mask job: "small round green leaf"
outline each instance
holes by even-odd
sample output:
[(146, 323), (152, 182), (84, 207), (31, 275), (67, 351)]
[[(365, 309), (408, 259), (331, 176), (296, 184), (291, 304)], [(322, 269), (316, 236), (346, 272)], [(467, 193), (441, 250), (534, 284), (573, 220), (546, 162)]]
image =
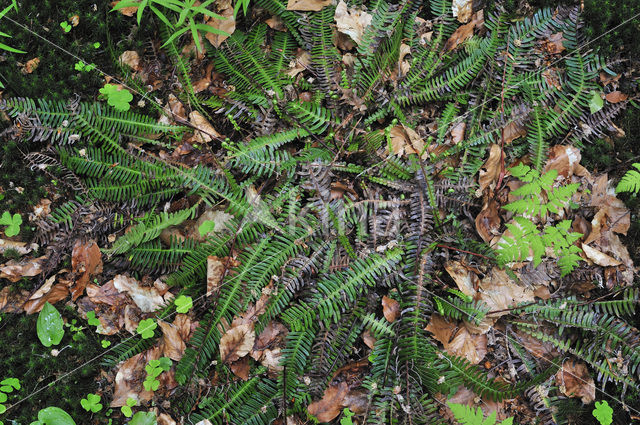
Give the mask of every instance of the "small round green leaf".
[(70, 415), (63, 410), (57, 407), (47, 407), (47, 408), (40, 410), (38, 414), (38, 420), (44, 425), (76, 425), (76, 424)]
[(60, 343), (64, 334), (63, 320), (61, 315), (54, 306), (47, 302), (46, 302), (37, 319), (37, 335), (41, 342), (46, 348)]
[(193, 306), (192, 298), (188, 296), (183, 295), (179, 295), (175, 300), (176, 310), (179, 313), (187, 313)]
[(129, 424), (130, 425), (156, 425), (157, 423), (155, 414), (152, 412), (137, 412), (133, 417)]

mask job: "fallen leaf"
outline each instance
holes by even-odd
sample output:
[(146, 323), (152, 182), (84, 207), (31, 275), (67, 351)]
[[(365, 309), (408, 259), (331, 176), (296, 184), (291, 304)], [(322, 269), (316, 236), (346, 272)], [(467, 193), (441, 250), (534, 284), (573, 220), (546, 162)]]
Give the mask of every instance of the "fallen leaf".
[(9, 280), (12, 282), (17, 282), (24, 277), (31, 277), (39, 275), (42, 272), (44, 263), (48, 256), (42, 256), (37, 258), (27, 258), (19, 261), (11, 260), (0, 267), (0, 278), (4, 278)]
[(396, 125), (390, 130), (391, 146), (394, 154), (408, 156), (412, 154), (418, 154), (422, 153), (425, 157), (424, 147), (424, 143), (421, 137), (412, 129), (403, 125)]
[(116, 289), (121, 292), (126, 292), (132, 299), (135, 304), (145, 313), (153, 312), (159, 308), (165, 306), (166, 302), (164, 298), (159, 293), (157, 289), (153, 287), (141, 287), (136, 279), (122, 275), (116, 275), (113, 280), (113, 284)]
[(565, 41), (562, 31), (557, 33), (550, 34), (544, 44), (544, 48), (546, 49), (548, 53), (553, 54), (558, 54), (566, 49), (562, 42)]
[(332, 3), (332, 0), (288, 0), (287, 7), (286, 9), (292, 11), (319, 11)]
[(487, 353), (487, 338), (486, 334), (474, 334), (464, 323), (460, 323), (453, 321), (449, 322), (441, 316), (437, 314), (432, 314), (430, 322), (426, 329), (434, 335), (434, 338), (442, 343), (446, 352), (452, 355), (466, 358), (470, 363), (475, 364), (480, 363)]
[(340, 0), (335, 10), (334, 17), (338, 31), (351, 37), (351, 38), (355, 43), (360, 44), (366, 27), (371, 24), (372, 18), (371, 14), (355, 8), (348, 8), (346, 3), (344, 0)]
[(230, 0), (216, 1), (217, 14), (223, 17), (225, 19), (219, 19), (211, 17), (205, 18), (205, 24), (213, 28), (226, 32), (229, 35), (217, 34), (206, 32), (205, 37), (211, 44), (217, 48), (232, 34), (233, 34), (236, 28), (236, 23), (234, 15), (234, 9)]
[(487, 187), (493, 188), (499, 177), (500, 173), (500, 164), (502, 155), (500, 145), (496, 144), (490, 145), (489, 157), (479, 172), (479, 189), (480, 193)]
[(75, 14), (70, 17), (69, 16), (69, 21), (73, 27), (77, 27), (79, 24), (79, 19), (80, 21), (79, 15)]
[(227, 364), (234, 362), (248, 354), (254, 346), (255, 338), (255, 333), (252, 324), (245, 323), (231, 328), (221, 338), (219, 343), (221, 360)]
[(483, 10), (480, 10), (473, 15), (472, 20), (468, 23), (459, 27), (450, 37), (445, 44), (444, 49), (447, 53), (457, 47), (462, 43), (468, 39), (472, 37), (474, 28), (479, 28), (484, 25), (484, 19)]
[(401, 75), (405, 75), (409, 72), (411, 65), (411, 61), (404, 58), (411, 54), (411, 47), (403, 42), (400, 46), (398, 61), (398, 68)]
[(38, 244), (33, 243), (28, 245), (24, 242), (14, 241), (0, 238), (0, 254), (4, 254), (8, 250), (13, 250), (20, 255), (25, 255), (39, 248)]
[(115, 288), (113, 279), (100, 286), (93, 284), (87, 285), (86, 291), (87, 295), (91, 301), (97, 304), (105, 304), (113, 306), (114, 305), (126, 303), (126, 295), (122, 293)]
[(135, 71), (140, 71), (140, 58), (137, 52), (132, 50), (127, 50), (122, 53), (118, 59), (120, 64), (128, 66)]
[(264, 22), (272, 29), (283, 32), (287, 30), (287, 28), (284, 21), (280, 17), (273, 15)]
[(453, 144), (457, 144), (461, 142), (464, 138), (464, 135), (466, 127), (466, 123), (464, 122), (458, 122), (451, 130), (451, 136)]
[(186, 348), (186, 345), (179, 332), (179, 328), (162, 320), (158, 320), (158, 324), (163, 332), (163, 337), (160, 345), (163, 355), (170, 358), (175, 361), (179, 361), (182, 357)]
[(492, 239), (499, 234), (499, 229), (501, 225), (501, 221), (499, 213), (499, 207), (497, 203), (494, 199), (488, 199), (480, 213), (476, 216), (475, 223), (477, 232), (486, 243), (491, 245)]
[[(479, 299), (486, 303), (490, 311), (497, 311), (504, 310), (524, 302), (531, 302), (535, 300), (534, 289), (521, 286), (511, 279), (504, 270), (494, 268), (479, 282)], [(502, 312), (492, 314), (491, 318), (496, 318), (508, 314), (508, 311), (500, 311)]]
[(445, 269), (454, 281), (461, 292), (468, 296), (473, 296), (475, 295), (478, 278), (476, 274), (472, 272), (459, 261), (447, 261), (445, 264)]
[[(131, 7), (126, 7), (119, 9), (118, 8), (118, 12), (125, 16), (131, 17), (135, 15), (137, 13), (138, 7), (139, 6), (129, 6)], [(121, 0), (111, 1), (110, 5), (112, 8), (116, 6)]]
[(365, 412), (367, 404), (367, 394), (359, 389), (368, 369), (368, 362), (365, 358), (365, 360), (347, 364), (336, 371), (324, 393), (322, 399), (309, 405), (308, 412), (319, 420), (319, 422), (330, 422), (346, 407), (355, 412)]
[(197, 129), (194, 135), (194, 140), (198, 143), (207, 143), (211, 142), (214, 138), (221, 139), (221, 134), (216, 131), (200, 112), (196, 111), (192, 111), (189, 115), (189, 120), (192, 125)]
[(30, 74), (38, 67), (40, 63), (40, 59), (37, 57), (27, 61), (21, 68), (21, 72), (24, 74)]
[(434, 338), (439, 341), (443, 344), (448, 344), (453, 334), (455, 326), (452, 322), (447, 321), (443, 316), (434, 313), (431, 316), (430, 322), (425, 329), (426, 330), (433, 334)]
[(608, 266), (617, 266), (623, 263), (603, 253), (598, 250), (587, 245), (583, 243), (582, 248), (586, 256), (597, 265), (605, 267)]
[(452, 7), (452, 12), (453, 16), (457, 18), (460, 23), (467, 23), (471, 17), (473, 12), (472, 5), (474, 0), (453, 0)]
[(545, 173), (553, 169), (557, 170), (559, 175), (567, 178), (573, 175), (584, 176), (590, 174), (581, 164), (580, 166), (581, 155), (580, 151), (575, 147), (566, 145), (555, 145), (550, 148), (548, 152), (548, 159), (544, 169)]
[(628, 95), (625, 94), (619, 91), (614, 91), (607, 94), (606, 93), (605, 99), (610, 103), (614, 103), (612, 104), (618, 103), (622, 101), (624, 101), (628, 99)]
[(157, 421), (157, 425), (177, 425), (176, 421), (172, 419), (169, 415), (165, 413), (162, 413), (158, 416)]
[(225, 269), (225, 262), (229, 261), (229, 257), (220, 258), (216, 256), (209, 256), (207, 259), (207, 289), (206, 296), (210, 296), (216, 294), (218, 290), (222, 283), (223, 276)]
[(514, 140), (518, 138), (526, 136), (527, 132), (525, 126), (518, 122), (512, 121), (504, 127), (504, 144), (510, 144)]
[(371, 349), (373, 349), (377, 340), (376, 339), (370, 331), (371, 330), (367, 329), (362, 333), (362, 338), (365, 345)]
[(115, 377), (115, 387), (113, 397), (109, 407), (120, 407), (126, 405), (127, 398), (131, 398), (139, 402), (145, 402), (153, 399), (153, 392), (145, 390), (142, 384), (146, 376), (145, 367), (150, 360), (157, 360), (160, 356), (160, 350), (157, 346), (144, 352), (138, 354), (124, 361), (119, 367)]
[(308, 409), (309, 414), (316, 417), (319, 422), (329, 422), (336, 418), (342, 411), (343, 407), (343, 402), (349, 390), (348, 384), (345, 382), (340, 382), (335, 385), (330, 385), (325, 391), (322, 398), (319, 401), (309, 404)]
[(561, 91), (562, 89), (562, 85), (560, 84), (560, 80), (558, 74), (556, 70), (552, 68), (549, 68), (542, 72), (542, 75), (548, 85), (555, 88), (556, 89)]
[(383, 312), (384, 316), (388, 322), (393, 323), (399, 317), (400, 309), (399, 303), (395, 300), (384, 295), (382, 299)]
[(249, 378), (250, 366), (249, 357), (244, 357), (230, 364), (230, 368), (233, 373), (244, 381), (247, 381)]
[(309, 67), (311, 60), (311, 56), (309, 52), (298, 48), (295, 59), (291, 60), (289, 63), (289, 69), (285, 72), (289, 77), (294, 77)]
[(46, 302), (48, 302), (53, 305), (57, 302), (65, 299), (70, 294), (66, 284), (64, 282), (60, 282), (55, 285), (51, 286), (51, 283), (55, 280), (55, 276), (48, 280), (38, 291), (36, 291), (24, 305), (24, 310), (26, 314), (32, 314), (38, 312), (42, 309)]
[(0, 312), (13, 313), (22, 313), (25, 302), (28, 300), (30, 294), (27, 290), (15, 288), (11, 286), (4, 286), (0, 291)]
[(102, 272), (103, 263), (101, 257), (101, 251), (94, 240), (83, 241), (79, 239), (75, 243), (73, 248), (71, 262), (72, 268), (72, 272), (76, 274), (77, 278), (71, 290), (72, 296), (74, 302), (84, 292), (86, 287), (89, 283), (92, 276)]
[(555, 376), (555, 381), (559, 388), (560, 392), (570, 397), (579, 398), (585, 404), (591, 404), (595, 399), (595, 386), (594, 381), (585, 363), (577, 361), (565, 361), (560, 369)]

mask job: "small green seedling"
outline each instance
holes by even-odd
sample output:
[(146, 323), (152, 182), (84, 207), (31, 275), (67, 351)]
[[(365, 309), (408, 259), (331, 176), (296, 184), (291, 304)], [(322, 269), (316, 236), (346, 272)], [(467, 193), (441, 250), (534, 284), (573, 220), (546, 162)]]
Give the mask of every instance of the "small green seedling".
[(129, 424), (130, 425), (156, 425), (157, 423), (155, 413), (151, 412), (137, 412), (133, 417)]
[(92, 46), (96, 49), (100, 48), (101, 47), (101, 43), (99, 42), (94, 42)]
[(355, 415), (355, 413), (351, 412), (349, 408), (345, 408), (343, 411), (344, 416), (340, 421), (340, 425), (353, 425), (353, 423), (351, 417)]
[(132, 408), (132, 407), (136, 406), (137, 402), (136, 400), (130, 397), (126, 399), (126, 405), (121, 407), (122, 412), (125, 417), (129, 418), (133, 415)]
[(168, 371), (171, 367), (172, 363), (171, 359), (167, 357), (162, 357), (158, 359), (151, 360), (145, 368), (146, 373), (147, 371), (147, 376), (143, 384), (144, 388), (148, 391), (156, 391), (159, 387), (159, 382), (156, 378), (164, 371)]
[(96, 65), (92, 63), (91, 64), (87, 64), (87, 63), (82, 61), (78, 61), (74, 66), (75, 70), (83, 72), (89, 72), (96, 68)]
[(54, 345), (58, 345), (61, 341), (64, 334), (64, 328), (62, 316), (54, 306), (47, 302), (46, 302), (38, 316), (36, 329), (38, 337), (43, 345), (47, 347)]
[(613, 409), (609, 406), (607, 401), (596, 401), (594, 409), (592, 413), (593, 415), (598, 421), (602, 425), (608, 425), (612, 424), (613, 420)]
[(175, 299), (176, 311), (179, 313), (187, 313), (193, 306), (192, 298), (190, 296), (180, 295)]
[(96, 326), (97, 327), (101, 325), (101, 324), (98, 318), (97, 319), (94, 311), (89, 311), (88, 313), (87, 311), (87, 316), (88, 324), (92, 326)]
[(137, 333), (141, 335), (143, 339), (148, 339), (154, 337), (154, 330), (157, 326), (156, 322), (152, 319), (144, 319), (139, 322), (137, 329)]
[(90, 411), (94, 413), (98, 412), (102, 409), (103, 405), (100, 403), (101, 397), (96, 394), (89, 393), (86, 398), (81, 399), (81, 405), (86, 411)]
[(107, 98), (108, 104), (112, 106), (117, 110), (123, 112), (127, 111), (131, 108), (129, 103), (133, 99), (133, 95), (126, 89), (118, 90), (117, 86), (111, 84), (107, 84), (98, 91)]
[(64, 21), (60, 23), (60, 26), (65, 33), (71, 32), (70, 31), (72, 27), (68, 22)]
[(111, 342), (108, 340), (104, 339), (100, 341), (102, 342), (101, 343), (102, 347), (106, 349), (107, 348), (111, 345)]
[(7, 226), (4, 232), (6, 236), (11, 237), (18, 235), (20, 231), (20, 226), (22, 223), (22, 219), (20, 214), (13, 214), (13, 216), (7, 211), (5, 211), (0, 218), (0, 225), (5, 225)]
[(211, 220), (206, 220), (198, 227), (198, 231), (201, 237), (203, 237), (214, 230), (215, 226), (215, 222)]
[(6, 378), (0, 382), (0, 414), (4, 413), (7, 409), (5, 405), (1, 403), (6, 402), (8, 398), (7, 394), (11, 393), (15, 390), (20, 390), (21, 386), (18, 378)]
[(74, 341), (78, 341), (84, 338), (84, 334), (82, 331), (86, 328), (82, 326), (76, 326), (77, 322), (77, 320), (76, 319), (72, 319), (70, 323), (63, 324), (66, 328), (67, 326), (73, 334), (72, 338)]

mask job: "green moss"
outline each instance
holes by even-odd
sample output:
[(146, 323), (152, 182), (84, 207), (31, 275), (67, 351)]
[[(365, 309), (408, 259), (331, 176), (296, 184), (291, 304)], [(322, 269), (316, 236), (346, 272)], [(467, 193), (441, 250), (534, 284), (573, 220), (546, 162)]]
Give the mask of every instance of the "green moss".
[[(1, 323), (3, 339), (13, 343), (0, 345), (0, 369), (2, 377), (15, 377), (20, 379), (22, 387), (18, 395), (24, 397), (41, 388), (45, 387), (74, 368), (92, 359), (102, 351), (98, 336), (89, 330), (84, 330), (86, 337), (78, 341), (72, 340), (73, 333), (65, 326), (65, 335), (60, 345), (54, 348), (60, 351), (57, 356), (52, 356), (51, 349), (40, 345), (36, 335), (36, 327), (37, 313), (29, 316), (5, 314)], [(51, 388), (46, 388), (35, 396), (26, 400), (18, 407), (3, 415), (2, 419), (9, 424), (11, 419), (21, 424), (31, 423), (37, 416), (37, 412), (42, 408), (48, 406), (57, 406), (68, 412), (78, 424), (107, 423), (103, 412), (89, 414), (81, 407), (80, 401), (89, 392), (98, 393), (99, 389), (95, 379), (99, 372), (98, 361), (85, 365), (79, 370), (54, 384)], [(66, 320), (76, 319), (79, 324), (85, 323), (70, 309), (58, 306)]]

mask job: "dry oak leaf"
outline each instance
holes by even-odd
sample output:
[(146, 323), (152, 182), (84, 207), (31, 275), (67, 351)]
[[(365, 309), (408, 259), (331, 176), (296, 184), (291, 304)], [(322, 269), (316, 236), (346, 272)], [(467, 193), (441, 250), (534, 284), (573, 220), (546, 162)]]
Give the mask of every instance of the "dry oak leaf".
[[(59, 282), (51, 287), (50, 285), (48, 290), (40, 295), (39, 296), (40, 290), (35, 293), (24, 305), (24, 310), (26, 314), (32, 314), (41, 311), (45, 303), (48, 302), (53, 305), (57, 302), (65, 299), (70, 294), (66, 284), (63, 282)], [(50, 278), (55, 280), (55, 277)], [(46, 284), (42, 286), (47, 286)]]
[(455, 145), (459, 143), (464, 139), (464, 135), (466, 127), (466, 123), (464, 122), (460, 122), (456, 124), (455, 124), (451, 130), (451, 135), (452, 141)]
[(581, 155), (580, 151), (575, 147), (566, 145), (555, 145), (548, 150), (548, 159), (544, 169), (545, 173), (553, 169), (557, 170), (559, 175), (567, 178), (574, 175), (581, 176), (590, 176), (590, 174), (581, 164), (580, 166)]
[(473, 12), (472, 6), (473, 4), (473, 0), (453, 0), (452, 7), (452, 12), (453, 16), (457, 18), (460, 23), (467, 23), (471, 17)]
[(140, 71), (140, 59), (139, 55), (136, 51), (132, 50), (128, 50), (123, 52), (120, 56), (118, 60), (121, 65), (126, 65), (135, 71)]
[(562, 393), (570, 397), (579, 398), (585, 404), (592, 403), (595, 399), (595, 386), (594, 381), (585, 363), (576, 361), (565, 361), (560, 369), (555, 376), (555, 381)]
[(444, 49), (447, 53), (457, 47), (462, 43), (468, 39), (472, 37), (474, 28), (479, 28), (484, 25), (484, 19), (483, 10), (480, 10), (473, 15), (472, 20), (468, 23), (459, 27), (450, 37), (445, 44)]
[(217, 48), (232, 34), (233, 34), (236, 28), (236, 23), (234, 15), (234, 9), (230, 0), (216, 1), (217, 14), (223, 17), (225, 19), (219, 19), (211, 17), (205, 17), (205, 24), (219, 30), (226, 32), (229, 35), (217, 34), (206, 32), (205, 37), (211, 44)]
[(163, 355), (175, 361), (179, 361), (182, 357), (186, 348), (186, 345), (180, 333), (180, 329), (176, 326), (163, 321), (159, 319), (158, 324), (162, 330), (163, 334), (163, 338), (161, 344)]
[(525, 126), (515, 121), (512, 121), (504, 127), (504, 144), (510, 144), (514, 140), (520, 137), (526, 136), (527, 132)]
[(0, 238), (0, 254), (4, 254), (6, 250), (10, 249), (16, 251), (20, 255), (26, 255), (34, 250), (38, 249), (39, 245), (34, 243), (28, 245), (24, 242), (14, 241), (8, 239), (4, 239)]
[(126, 303), (127, 299), (126, 295), (120, 292), (115, 288), (113, 279), (100, 286), (93, 284), (87, 285), (86, 292), (88, 297), (93, 303), (100, 304), (106, 304), (111, 306)]
[(157, 288), (153, 287), (142, 287), (136, 279), (122, 275), (116, 275), (113, 280), (114, 287), (120, 292), (126, 292), (141, 310), (146, 313), (152, 312), (166, 305), (166, 301), (160, 294)]
[(224, 363), (229, 364), (236, 361), (245, 356), (252, 350), (255, 340), (254, 324), (244, 323), (227, 330), (220, 340), (220, 351), (221, 359)]
[(384, 316), (388, 322), (393, 323), (399, 316), (400, 310), (398, 301), (395, 300), (384, 295), (382, 299), (383, 312)]
[(523, 302), (531, 302), (535, 300), (535, 288), (529, 288), (521, 286), (511, 279), (504, 270), (494, 268), (480, 281), (478, 294), (480, 299), (486, 303), (490, 311), (500, 311), (502, 312), (492, 314), (492, 318), (496, 318), (509, 313), (506, 311), (501, 311), (512, 307)]
[(482, 193), (486, 187), (493, 188), (499, 177), (500, 173), (500, 162), (502, 155), (502, 150), (498, 144), (492, 144), (490, 147), (489, 157), (479, 172), (479, 193)]
[(74, 245), (71, 258), (72, 272), (76, 274), (77, 278), (74, 285), (71, 290), (72, 296), (72, 300), (76, 300), (82, 294), (89, 283), (91, 276), (102, 272), (103, 263), (101, 257), (101, 251), (95, 241), (91, 240), (85, 241), (77, 240)]
[(582, 248), (587, 258), (591, 260), (594, 263), (602, 267), (615, 266), (622, 264), (621, 262), (610, 256), (605, 254), (598, 250), (587, 245), (583, 243)]
[(436, 340), (440, 341), (443, 345), (448, 344), (452, 336), (455, 329), (455, 324), (448, 321), (442, 316), (438, 314), (432, 314), (431, 319), (425, 330), (431, 332)]
[(450, 260), (445, 263), (445, 268), (458, 287), (461, 292), (468, 296), (474, 296), (478, 282), (478, 278), (476, 274), (459, 261)]
[(366, 27), (371, 24), (372, 19), (372, 15), (366, 12), (352, 8), (348, 8), (346, 3), (344, 0), (340, 0), (335, 10), (334, 17), (338, 31), (349, 36), (357, 44), (361, 43)]
[(376, 339), (370, 331), (370, 329), (366, 329), (362, 334), (362, 338), (365, 345), (371, 349), (373, 349), (377, 340)]
[(289, 0), (287, 4), (287, 10), (294, 11), (319, 11), (332, 3), (332, 0)]
[(11, 260), (0, 267), (0, 278), (4, 278), (9, 280), (12, 282), (17, 282), (24, 277), (31, 277), (39, 275), (43, 269), (43, 265), (47, 258), (47, 256), (42, 256), (37, 258), (27, 258), (19, 261)]
[(157, 421), (157, 425), (177, 425), (176, 421), (172, 419), (169, 415), (165, 413), (161, 413), (158, 417)]
[(628, 95), (625, 94), (619, 91), (614, 91), (607, 94), (606, 93), (605, 99), (609, 102), (614, 104), (628, 99)]
[(213, 127), (200, 112), (196, 111), (192, 111), (189, 115), (189, 120), (191, 124), (197, 128), (194, 134), (194, 140), (198, 143), (207, 143), (211, 142), (215, 138), (221, 138), (221, 134), (216, 131)]

